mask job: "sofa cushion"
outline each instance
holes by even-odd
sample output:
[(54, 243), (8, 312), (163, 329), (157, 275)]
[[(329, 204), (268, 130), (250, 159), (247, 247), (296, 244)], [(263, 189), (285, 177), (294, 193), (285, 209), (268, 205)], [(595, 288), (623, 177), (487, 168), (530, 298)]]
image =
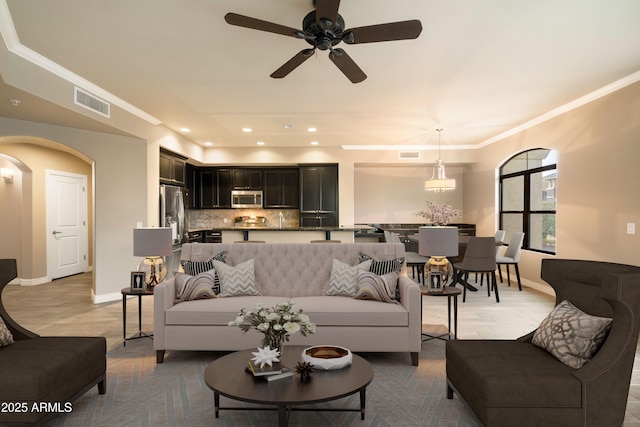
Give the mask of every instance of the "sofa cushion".
[(329, 286), (325, 295), (330, 296), (341, 296), (354, 297), (358, 289), (358, 271), (361, 270), (368, 271), (373, 260), (368, 260), (353, 266), (336, 259), (333, 259), (331, 273), (329, 281)]
[(379, 275), (371, 272), (359, 270), (357, 280), (358, 290), (354, 298), (358, 299), (379, 301), (381, 302), (398, 304), (395, 298), (398, 278), (398, 273), (394, 271), (383, 275)]
[(213, 261), (216, 270), (220, 278), (221, 284), (221, 291), (217, 296), (223, 298), (233, 296), (243, 296), (260, 295), (255, 286), (254, 259), (251, 259), (244, 262), (240, 263), (234, 267), (227, 265), (219, 261)]
[(210, 270), (194, 276), (182, 273), (175, 273), (175, 288), (176, 292), (175, 299), (175, 303), (179, 303), (196, 299), (204, 299), (215, 298), (218, 293), (220, 293), (220, 288), (216, 286), (215, 282), (216, 274), (216, 270)]
[(554, 308), (548, 316), (543, 320), (533, 336), (532, 343), (550, 352), (559, 360), (572, 368), (577, 369), (581, 367), (595, 355), (604, 341), (610, 329), (612, 320), (611, 318), (593, 316), (583, 312), (568, 301), (564, 300)]
[(573, 369), (562, 363), (546, 351), (528, 342), (505, 340), (454, 340), (446, 342), (446, 364), (447, 376), (473, 408), (476, 402), (483, 406), (504, 407), (581, 407), (581, 383), (573, 374)]
[[(295, 309), (302, 309), (318, 327), (327, 326), (408, 326), (408, 313), (402, 305), (390, 304), (367, 300), (357, 300), (349, 297), (333, 296), (313, 296), (294, 298)], [(251, 309), (258, 303), (271, 306), (288, 301), (288, 298), (268, 296), (243, 296), (235, 297), (190, 301), (175, 305), (168, 309), (165, 314), (165, 324), (170, 325), (210, 325), (227, 326), (230, 320), (234, 320), (242, 308)]]
[(14, 342), (12, 333), (11, 332), (7, 327), (2, 318), (0, 316), (0, 347), (8, 346)]

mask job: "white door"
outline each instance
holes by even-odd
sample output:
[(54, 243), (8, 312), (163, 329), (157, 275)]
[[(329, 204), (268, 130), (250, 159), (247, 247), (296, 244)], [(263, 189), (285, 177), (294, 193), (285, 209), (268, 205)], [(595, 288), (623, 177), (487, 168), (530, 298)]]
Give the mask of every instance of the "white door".
[(48, 276), (52, 279), (63, 277), (87, 271), (87, 198), (86, 193), (87, 177), (83, 175), (47, 170), (46, 179), (47, 255)]

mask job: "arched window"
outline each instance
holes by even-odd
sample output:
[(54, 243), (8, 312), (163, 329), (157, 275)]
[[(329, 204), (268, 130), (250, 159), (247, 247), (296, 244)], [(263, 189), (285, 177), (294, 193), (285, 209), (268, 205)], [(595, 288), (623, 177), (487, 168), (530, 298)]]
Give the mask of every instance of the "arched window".
[(556, 254), (556, 178), (557, 174), (556, 159), (556, 151), (547, 149), (539, 148), (517, 154), (504, 163), (500, 169), (499, 186), (499, 218), (500, 228), (506, 231), (505, 242), (508, 242), (512, 232), (525, 231), (524, 249), (552, 254)]

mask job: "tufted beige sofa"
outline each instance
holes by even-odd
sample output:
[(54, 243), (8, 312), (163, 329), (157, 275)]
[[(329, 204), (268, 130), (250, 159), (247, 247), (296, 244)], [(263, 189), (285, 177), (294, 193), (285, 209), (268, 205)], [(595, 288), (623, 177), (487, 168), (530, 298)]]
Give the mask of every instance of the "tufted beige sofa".
[(299, 334), (292, 335), (290, 345), (337, 345), (361, 352), (410, 352), (413, 365), (417, 366), (421, 342), (420, 294), (418, 285), (406, 275), (404, 266), (398, 281), (400, 304), (394, 304), (336, 296), (324, 296), (328, 286), (334, 257), (353, 266), (357, 264), (359, 251), (379, 260), (388, 260), (404, 256), (403, 244), (377, 243), (279, 244), (259, 243), (230, 244), (214, 243), (183, 244), (181, 256), (182, 260), (205, 261), (223, 251), (227, 251), (226, 263), (233, 266), (250, 259), (254, 259), (256, 287), (262, 296), (246, 296), (197, 300), (174, 304), (175, 294), (174, 280), (170, 279), (155, 287), (154, 308), (154, 346), (159, 364), (163, 362), (166, 350), (198, 350), (217, 351), (238, 350), (256, 347), (260, 340), (260, 334), (252, 330), (246, 333), (228, 325), (242, 308), (251, 309), (258, 302), (271, 306), (292, 298), (295, 302), (294, 309), (302, 309), (318, 327), (315, 334), (304, 337)]

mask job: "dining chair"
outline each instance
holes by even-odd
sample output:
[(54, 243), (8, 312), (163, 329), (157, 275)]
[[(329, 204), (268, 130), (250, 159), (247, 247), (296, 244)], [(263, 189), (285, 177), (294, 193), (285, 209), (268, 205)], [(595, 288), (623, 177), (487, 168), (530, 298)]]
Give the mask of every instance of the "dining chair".
[[(504, 239), (506, 234), (506, 230), (497, 230), (494, 236), (496, 244), (496, 258), (501, 254), (502, 244), (504, 243)], [(489, 281), (488, 273), (481, 275), (480, 287), (481, 285), (482, 287), (484, 278), (486, 275), (488, 283)], [(478, 276), (476, 272), (476, 274), (476, 283)]]
[(462, 273), (464, 278), (463, 283), (463, 302), (466, 302), (466, 295), (469, 273), (473, 272), (482, 274), (489, 273), (491, 280), (487, 287), (487, 293), (489, 297), (492, 289), (496, 290), (495, 291), (496, 302), (499, 302), (499, 296), (495, 273), (496, 265), (496, 252), (495, 247), (496, 243), (494, 237), (470, 237), (464, 257), (462, 261), (454, 264), (454, 274)]
[(509, 265), (514, 265), (518, 285), (520, 292), (522, 289), (518, 264), (521, 254), (522, 246), (525, 234), (524, 232), (514, 232), (512, 235), (507, 249), (503, 255), (496, 255), (496, 262), (498, 269), (501, 284), (503, 281), (502, 276), (501, 265), (505, 265), (507, 276), (508, 285), (510, 285)]

